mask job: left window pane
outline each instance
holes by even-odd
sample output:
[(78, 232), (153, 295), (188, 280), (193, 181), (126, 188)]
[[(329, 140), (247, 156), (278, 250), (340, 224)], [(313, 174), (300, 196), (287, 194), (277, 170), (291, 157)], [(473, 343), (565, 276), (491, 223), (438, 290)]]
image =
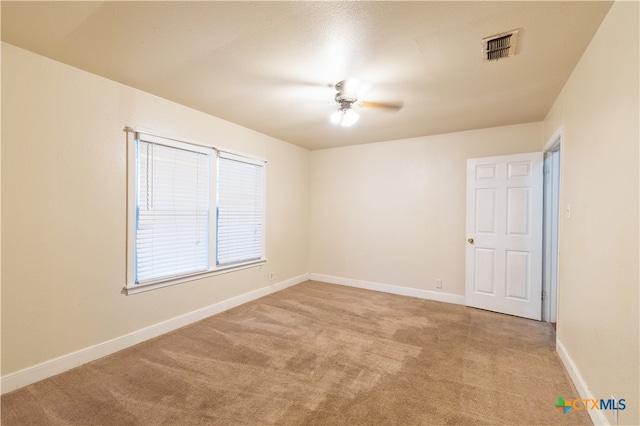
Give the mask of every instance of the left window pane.
[(135, 247), (135, 283), (143, 283), (167, 279), (209, 270), (210, 154), (172, 146), (138, 140), (136, 158), (136, 224)]

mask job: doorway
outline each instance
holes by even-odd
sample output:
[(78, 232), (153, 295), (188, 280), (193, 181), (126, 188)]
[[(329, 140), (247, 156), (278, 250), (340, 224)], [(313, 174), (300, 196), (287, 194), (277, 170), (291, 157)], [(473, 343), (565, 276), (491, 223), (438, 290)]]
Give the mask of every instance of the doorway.
[(558, 309), (557, 302), (558, 298), (559, 234), (560, 204), (560, 180), (562, 127), (550, 139), (544, 148), (544, 197), (543, 220), (543, 289), (542, 320), (553, 324), (557, 323), (558, 315)]

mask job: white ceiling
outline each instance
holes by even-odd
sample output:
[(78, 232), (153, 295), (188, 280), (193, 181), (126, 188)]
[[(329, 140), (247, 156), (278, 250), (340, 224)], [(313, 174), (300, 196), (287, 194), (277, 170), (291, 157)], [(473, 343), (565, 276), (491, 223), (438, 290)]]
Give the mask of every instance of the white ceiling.
[[(9, 43), (306, 148), (317, 149), (537, 121), (542, 121), (608, 10), (612, 2), (539, 1), (481, 2), (434, 1), (416, 2), (221, 2), (217, 1), (195, 2), (25, 2), (1, 1), (2, 40)], [(404, 106), (399, 112), (383, 109), (359, 108), (360, 121), (349, 129), (330, 124), (329, 116), (335, 109), (333, 84), (353, 76), (368, 81), (372, 85), (364, 100), (404, 102)], [(516, 56), (494, 62), (483, 62), (482, 38), (514, 29), (520, 29)]]

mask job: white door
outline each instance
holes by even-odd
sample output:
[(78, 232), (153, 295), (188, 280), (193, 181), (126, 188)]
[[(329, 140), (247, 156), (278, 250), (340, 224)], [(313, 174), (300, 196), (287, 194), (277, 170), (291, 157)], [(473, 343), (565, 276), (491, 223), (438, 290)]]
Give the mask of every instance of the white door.
[(465, 305), (538, 320), (541, 320), (542, 269), (543, 152), (503, 156), (471, 159), (467, 159), (467, 210), (466, 217), (467, 241), (466, 246)]

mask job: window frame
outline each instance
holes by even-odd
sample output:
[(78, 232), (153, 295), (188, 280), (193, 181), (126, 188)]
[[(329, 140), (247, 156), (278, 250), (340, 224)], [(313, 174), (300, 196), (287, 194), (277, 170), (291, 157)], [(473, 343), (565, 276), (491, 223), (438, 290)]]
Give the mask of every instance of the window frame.
[[(264, 159), (235, 151), (190, 141), (186, 141), (158, 135), (144, 131), (125, 128), (127, 135), (127, 269), (126, 283), (122, 293), (129, 295), (222, 274), (259, 266), (266, 263), (266, 224), (265, 220), (266, 212), (266, 163)], [(209, 188), (209, 233), (208, 237), (209, 267), (206, 271), (195, 272), (167, 278), (162, 278), (141, 283), (136, 283), (136, 244), (138, 169), (137, 145), (140, 140), (176, 148), (189, 149), (196, 152), (211, 151), (209, 158), (209, 173), (210, 177)], [(250, 261), (228, 265), (218, 266), (216, 262), (217, 218), (217, 165), (219, 155), (232, 155), (248, 163), (262, 165), (263, 169), (262, 178), (262, 224), (261, 257)]]

